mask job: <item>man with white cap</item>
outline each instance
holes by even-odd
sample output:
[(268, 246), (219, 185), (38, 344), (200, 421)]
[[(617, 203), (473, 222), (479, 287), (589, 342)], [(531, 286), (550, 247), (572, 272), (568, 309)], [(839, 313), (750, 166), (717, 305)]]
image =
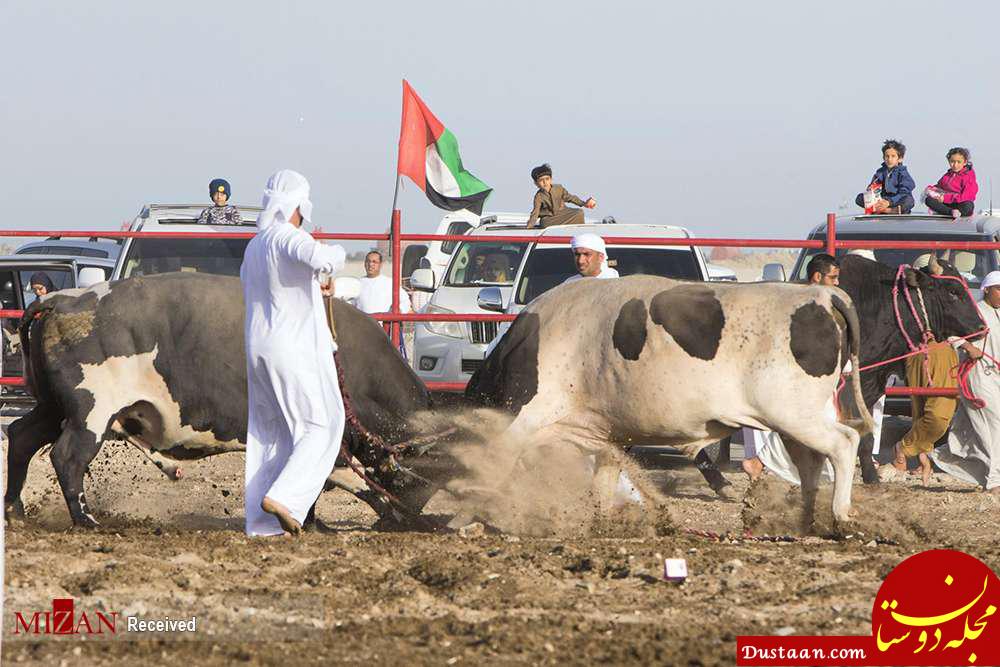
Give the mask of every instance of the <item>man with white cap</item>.
[(602, 279), (615, 278), (619, 277), (617, 270), (610, 268), (607, 263), (607, 255), (605, 241), (595, 233), (581, 233), (572, 238), (571, 246), (574, 256), (577, 272), (578, 273), (564, 280), (564, 284), (574, 282), (583, 278), (593, 277)]
[(934, 450), (929, 456), (943, 471), (961, 480), (980, 485), (991, 494), (1000, 495), (1000, 369), (993, 360), (1000, 359), (1000, 271), (994, 271), (986, 275), (981, 285), (984, 297), (977, 305), (984, 320), (990, 331), (984, 338), (975, 342), (963, 341), (956, 346), (969, 358), (976, 362), (967, 376), (972, 394), (986, 402), (982, 408), (978, 408), (963, 397), (953, 419), (947, 445)]
[(336, 349), (326, 319), (322, 293), (331, 289), (329, 276), (344, 267), (346, 253), (342, 247), (324, 245), (300, 228), (303, 221), (311, 220), (312, 206), (308, 181), (298, 172), (282, 169), (268, 179), (256, 234), (247, 247), (241, 269), (246, 312), (245, 325), (248, 383), (248, 422), (245, 481), (246, 534), (264, 536), (298, 533), (308, 511), (318, 497), (338, 455), (344, 428), (344, 410), (333, 353)]

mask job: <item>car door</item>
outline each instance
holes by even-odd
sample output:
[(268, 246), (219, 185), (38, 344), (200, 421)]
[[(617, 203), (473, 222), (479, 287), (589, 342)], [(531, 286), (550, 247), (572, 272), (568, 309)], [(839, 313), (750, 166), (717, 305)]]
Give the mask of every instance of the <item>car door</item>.
[[(0, 258), (0, 303), (4, 310), (24, 310), (36, 297), (31, 291), (29, 282), (32, 274), (39, 271), (46, 273), (58, 289), (76, 288), (78, 274), (76, 260), (66, 260), (19, 259), (15, 257)], [(23, 373), (17, 330), (18, 318), (5, 317), (0, 320), (0, 330), (2, 349), (0, 356), (0, 375), (7, 377), (20, 377)], [(0, 385), (0, 393), (9, 394), (16, 388), (6, 385)]]

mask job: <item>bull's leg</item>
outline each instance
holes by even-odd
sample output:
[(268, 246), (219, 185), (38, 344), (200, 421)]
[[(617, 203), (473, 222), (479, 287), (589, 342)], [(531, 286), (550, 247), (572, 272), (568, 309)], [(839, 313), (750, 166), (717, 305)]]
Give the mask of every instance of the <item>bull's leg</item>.
[(99, 524), (89, 511), (84, 494), (84, 474), (98, 451), (101, 443), (93, 433), (85, 429), (79, 429), (68, 426), (62, 433), (52, 448), (51, 459), (74, 525), (91, 528), (95, 527)]
[(833, 465), (835, 474), (834, 486), (833, 513), (836, 520), (841, 523), (850, 521), (851, 493), (854, 471), (854, 461), (857, 456), (859, 437), (857, 431), (850, 427), (828, 419), (823, 419), (810, 425), (796, 424), (787, 430), (777, 429), (783, 435), (794, 439), (816, 452), (828, 457)]
[(820, 475), (825, 457), (791, 438), (783, 438), (783, 443), (799, 473), (803, 501), (802, 520), (802, 531), (811, 533), (814, 523), (815, 501), (818, 489)]
[(861, 438), (858, 449), (858, 456), (861, 468), (863, 482), (866, 484), (879, 484), (878, 472), (873, 460), (874, 437), (871, 433)]
[(7, 473), (8, 477), (4, 500), (5, 518), (24, 518), (24, 507), (20, 497), (25, 481), (30, 460), (44, 445), (54, 442), (60, 435), (60, 418), (39, 405), (34, 408), (26, 415), (11, 423), (8, 429)]

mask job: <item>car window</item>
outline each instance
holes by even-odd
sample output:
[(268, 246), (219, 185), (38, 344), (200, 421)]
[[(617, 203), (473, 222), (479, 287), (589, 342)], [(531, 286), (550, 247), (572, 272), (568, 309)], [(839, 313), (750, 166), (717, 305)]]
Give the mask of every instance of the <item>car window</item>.
[[(978, 288), (986, 274), (997, 269), (996, 251), (990, 250), (946, 250), (898, 249), (876, 249), (872, 251), (877, 261), (895, 268), (902, 264), (908, 264), (920, 267), (925, 264), (932, 251), (937, 258), (950, 262), (959, 271), (970, 287)], [(825, 251), (811, 248), (802, 259), (792, 280), (807, 281), (806, 267), (813, 256)], [(933, 241), (990, 241), (987, 237), (979, 238), (962, 235), (935, 235)], [(889, 240), (885, 235), (838, 235), (839, 240)], [(893, 240), (927, 240), (927, 237), (912, 237), (898, 236)], [(848, 250), (841, 249), (837, 251), (838, 259), (848, 255)]]
[(31, 276), (37, 272), (41, 272), (48, 276), (54, 286), (54, 291), (73, 287), (74, 283), (70, 270), (67, 268), (66, 270), (52, 269), (45, 269), (40, 271), (34, 270), (23, 270), (19, 271), (20, 277), (20, 282), (23, 292), (23, 301), (25, 308), (37, 298), (31, 288)]
[(3, 309), (19, 309), (16, 293), (16, 289), (14, 279), (14, 272), (11, 270), (0, 270), (0, 303)]
[(178, 271), (207, 273), (222, 275), (238, 276), (244, 253), (250, 239), (180, 238), (138, 238), (130, 245), (121, 276), (123, 279), (139, 275), (149, 275)]
[(512, 285), (527, 244), (521, 243), (483, 242), (479, 243), (463, 242), (454, 255), (444, 282), (444, 286), (503, 285)]
[[(622, 276), (642, 274), (680, 279), (703, 280), (694, 252), (688, 248), (667, 249), (663, 248), (633, 248), (612, 246), (608, 248), (608, 262)], [(516, 290), (515, 303), (526, 304), (552, 288), (560, 284), (576, 272), (573, 255), (567, 247), (546, 247), (536, 246), (529, 255)]]
[[(455, 221), (450, 223), (446, 232), (447, 235), (462, 235), (472, 228), (472, 225), (464, 221)], [(459, 241), (444, 241), (441, 245), (441, 252), (451, 255)]]

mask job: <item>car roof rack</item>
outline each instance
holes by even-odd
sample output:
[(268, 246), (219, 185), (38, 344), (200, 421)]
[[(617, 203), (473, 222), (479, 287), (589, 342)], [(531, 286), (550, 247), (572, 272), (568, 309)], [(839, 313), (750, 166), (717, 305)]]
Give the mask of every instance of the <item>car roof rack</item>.
[[(118, 245), (122, 245), (124, 242), (124, 238), (98, 235), (92, 236), (86, 238), (80, 237), (64, 237), (60, 235), (53, 235), (45, 238), (44, 240), (54, 240), (66, 242), (88, 242), (97, 243), (102, 239), (105, 241)], [(34, 243), (42, 242), (40, 241), (35, 241)]]

